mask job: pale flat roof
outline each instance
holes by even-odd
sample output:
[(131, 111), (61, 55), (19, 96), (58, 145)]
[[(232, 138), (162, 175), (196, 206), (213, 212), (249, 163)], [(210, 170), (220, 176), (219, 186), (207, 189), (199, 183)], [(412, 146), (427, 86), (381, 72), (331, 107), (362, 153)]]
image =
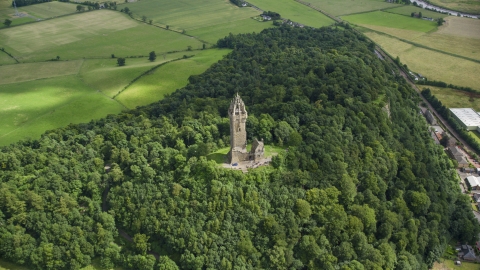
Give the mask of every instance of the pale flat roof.
[(480, 116), (476, 111), (471, 108), (451, 108), (450, 111), (461, 121), (462, 121), (465, 126), (469, 127), (476, 126), (480, 126)]
[(480, 186), (480, 182), (478, 178), (474, 176), (469, 176), (468, 175), (467, 180), (469, 183), (471, 187)]

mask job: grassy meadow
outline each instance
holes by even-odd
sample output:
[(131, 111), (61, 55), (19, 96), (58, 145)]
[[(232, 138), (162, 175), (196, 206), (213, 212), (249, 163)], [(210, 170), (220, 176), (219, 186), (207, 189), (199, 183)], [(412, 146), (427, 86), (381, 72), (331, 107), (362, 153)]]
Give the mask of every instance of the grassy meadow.
[(44, 61), (58, 56), (62, 59), (75, 59), (99, 57), (108, 57), (112, 54), (121, 57), (141, 55), (147, 56), (150, 51), (162, 52), (186, 50), (188, 46), (201, 49), (202, 43), (190, 37), (134, 21), (123, 13), (106, 10), (94, 11), (16, 27), (0, 31), (0, 46), (23, 62), (38, 61)]
[(154, 62), (149, 61), (147, 57), (143, 58), (130, 58), (126, 59), (126, 65), (121, 67), (117, 67), (117, 59), (93, 59), (85, 60), (80, 70), (79, 75), (83, 82), (92, 88), (100, 91), (112, 98), (134, 79), (146, 71), (164, 62), (179, 58), (186, 54), (195, 54), (196, 52), (182, 52), (166, 54), (158, 54), (157, 58)]
[(480, 14), (480, 1), (476, 0), (430, 0), (431, 4), (447, 8), (448, 9), (455, 10), (472, 14)]
[(264, 10), (268, 10), (276, 12), (280, 14), (282, 18), (287, 18), (291, 20), (308, 26), (315, 27), (320, 27), (330, 25), (334, 23), (331, 19), (319, 12), (315, 10), (297, 2), (293, 0), (249, 0), (248, 2)]
[(10, 56), (5, 53), (1, 51), (0, 52), (0, 66), (2, 65), (15, 64), (16, 62), (15, 60), (10, 57)]
[(42, 19), (49, 18), (69, 14), (76, 13), (76, 8), (77, 4), (54, 1), (53, 2), (49, 2), (38, 4), (26, 6), (18, 8), (19, 12), (25, 13), (31, 16)]
[[(230, 149), (230, 147), (226, 147), (219, 149), (217, 151), (210, 153), (212, 154), (207, 155), (207, 159), (215, 161), (218, 164), (226, 163), (227, 159), (226, 155), (227, 155)], [(270, 157), (278, 154), (285, 153), (285, 148), (277, 146), (271, 145), (265, 145), (264, 148), (264, 156), (266, 157)], [(247, 151), (250, 151), (251, 147), (251, 144), (247, 144)]]
[(402, 6), (394, 8), (384, 10), (385, 12), (396, 13), (394, 14), (404, 15), (410, 17), (412, 12), (418, 13), (421, 12), (423, 17), (428, 17), (436, 19), (440, 18), (444, 18), (448, 16), (447, 14), (444, 14), (428, 10), (418, 7), (411, 5), (402, 5)]
[(455, 265), (453, 260), (448, 260), (442, 259), (442, 262), (435, 262), (432, 269), (433, 270), (480, 270), (480, 265), (474, 263), (462, 262), (462, 265)]
[(161, 99), (167, 94), (174, 92), (177, 89), (184, 87), (188, 82), (188, 77), (191, 75), (200, 74), (210, 67), (214, 63), (221, 59), (225, 55), (231, 50), (207, 50), (194, 52), (195, 56), (191, 58), (175, 61), (162, 66), (155, 70), (150, 74), (142, 77), (115, 98), (131, 110), (137, 106), (146, 105)]
[(372, 32), (367, 32), (366, 35), (390, 54), (394, 57), (399, 57), (402, 63), (407, 64), (408, 68), (421, 74), (431, 80), (439, 80), (456, 85), (470, 87), (477, 89), (480, 84), (480, 64), (445, 54), (417, 47), (390, 37)]
[(245, 18), (247, 19), (240, 20), (226, 24), (220, 24), (201, 28), (193, 30), (188, 32), (190, 35), (198, 37), (210, 43), (215, 44), (217, 40), (226, 36), (230, 33), (234, 34), (260, 32), (264, 29), (268, 28), (273, 27), (273, 22), (269, 21), (265, 22), (259, 22), (254, 20), (250, 18)]
[(0, 66), (0, 84), (9, 84), (21, 82), (41, 79), (54, 77), (75, 74), (79, 72), (81, 65), (82, 67), (83, 60), (77, 60), (73, 61), (58, 61), (46, 62), (30, 63), (10, 65)]
[(402, 5), (389, 3), (383, 0), (305, 0), (313, 6), (323, 10), (328, 13), (336, 16), (345, 15), (370, 11), (379, 10), (387, 8), (397, 7)]
[(410, 30), (421, 32), (429, 32), (437, 28), (436, 22), (429, 21), (386, 12), (378, 11), (373, 12), (365, 13), (346, 16), (342, 16), (342, 19), (354, 24), (363, 26), (368, 28), (369, 25), (386, 27), (399, 29)]
[(470, 98), (469, 93), (463, 91), (459, 91), (454, 89), (419, 85), (419, 89), (429, 88), (434, 95), (448, 108), (472, 108), (477, 111), (480, 111), (480, 98), (476, 97), (477, 98)]
[[(123, 4), (119, 7), (123, 8), (128, 7), (133, 13), (135, 17), (140, 18), (145, 15), (148, 19), (152, 19), (154, 24), (158, 24), (164, 26), (168, 25), (172, 30), (181, 31), (185, 30), (188, 35), (190, 31), (204, 28), (223, 27), (233, 29), (239, 24), (239, 22), (259, 14), (260, 12), (252, 8), (246, 7), (240, 8), (232, 4), (228, 1), (222, 0), (210, 0), (198, 1), (178, 0), (174, 1), (166, 0), (146, 0)], [(248, 32), (254, 31), (257, 27), (261, 27), (260, 22), (251, 27)], [(204, 37), (198, 36), (202, 39)]]
[(77, 76), (73, 75), (38, 80), (34, 80), (17, 83), (0, 85), (0, 127), (0, 145), (5, 145), (16, 141), (22, 138), (38, 138), (44, 131), (74, 123), (87, 122), (93, 119), (104, 117), (108, 114), (119, 113), (123, 108), (119, 103), (92, 89), (83, 84)]

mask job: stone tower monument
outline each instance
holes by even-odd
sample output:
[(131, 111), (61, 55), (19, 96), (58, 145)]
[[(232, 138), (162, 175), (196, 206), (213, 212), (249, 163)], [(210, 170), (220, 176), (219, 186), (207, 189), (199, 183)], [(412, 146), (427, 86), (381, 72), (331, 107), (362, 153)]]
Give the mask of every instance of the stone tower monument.
[(263, 158), (264, 148), (263, 140), (259, 141), (255, 139), (251, 152), (247, 152), (246, 122), (248, 115), (243, 101), (237, 93), (234, 98), (231, 102), (228, 112), (229, 117), (230, 121), (230, 150), (227, 156), (230, 164), (236, 163), (242, 161), (257, 160)]

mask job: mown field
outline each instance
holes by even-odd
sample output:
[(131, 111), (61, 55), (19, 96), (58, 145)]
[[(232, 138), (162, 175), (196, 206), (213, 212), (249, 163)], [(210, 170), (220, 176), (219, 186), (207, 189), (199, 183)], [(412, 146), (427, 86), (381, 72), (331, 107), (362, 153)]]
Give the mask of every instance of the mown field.
[(477, 111), (480, 111), (480, 98), (476, 97), (472, 98), (470, 97), (469, 93), (448, 88), (442, 88), (438, 87), (418, 85), (419, 89), (429, 88), (432, 92), (446, 107), (451, 108), (472, 108)]
[[(134, 58), (126, 60), (126, 66), (120, 67), (116, 66), (116, 59), (101, 59), (17, 64), (0, 66), (0, 123), (0, 145), (5, 145), (23, 138), (37, 138), (46, 130), (52, 129), (74, 123), (88, 122), (92, 119), (104, 117), (109, 114), (114, 114), (126, 109), (123, 104), (130, 108), (151, 103), (161, 99), (165, 94), (170, 93), (186, 85), (188, 77), (193, 74), (200, 74), (230, 51), (226, 50), (209, 49), (211, 50), (182, 52), (171, 54), (157, 55), (157, 61), (151, 62), (146, 58)], [(167, 64), (140, 79), (117, 98), (120, 102), (111, 98), (137, 77), (154, 66), (173, 59), (180, 58), (187, 53), (195, 57)]]
[(197, 54), (199, 51), (193, 51), (191, 52), (180, 52), (168, 54), (158, 54), (156, 60), (152, 62), (146, 58), (130, 58), (126, 59), (126, 65), (121, 67), (117, 67), (117, 59), (93, 59), (85, 60), (79, 72), (79, 76), (84, 82), (92, 88), (100, 91), (109, 97), (113, 98), (120, 91), (133, 80), (148, 70), (158, 65), (174, 59), (180, 58), (187, 54)]
[(274, 27), (272, 22), (269, 21), (265, 22), (259, 22), (254, 20), (250, 18), (245, 19), (236, 21), (225, 24), (220, 24), (201, 28), (193, 30), (188, 32), (190, 35), (198, 37), (210, 43), (215, 44), (217, 40), (226, 36), (230, 33), (234, 34), (247, 33), (251, 33), (255, 32), (258, 33), (267, 28)]
[(185, 86), (188, 82), (189, 75), (201, 74), (214, 63), (221, 59), (225, 55), (231, 51), (227, 50), (206, 50), (197, 52), (194, 57), (168, 63), (160, 67), (148, 75), (142, 77), (115, 98), (128, 108), (132, 109), (138, 106), (145, 105), (160, 100), (167, 94), (174, 92), (175, 90)]
[(478, 0), (430, 0), (430, 2), (434, 5), (440, 6), (444, 7), (448, 9), (460, 11), (473, 14), (480, 14), (480, 1)]
[(305, 0), (313, 6), (321, 9), (328, 13), (336, 16), (345, 15), (370, 11), (379, 10), (387, 8), (397, 7), (401, 5), (389, 3), (383, 0)]
[[(149, 20), (152, 19), (154, 24), (164, 26), (168, 25), (171, 30), (181, 31), (185, 30), (188, 35), (193, 30), (221, 28), (215, 30), (220, 30), (225, 29), (232, 30), (239, 26), (249, 32), (258, 31), (263, 29), (264, 25), (258, 22), (254, 24), (250, 22), (248, 30), (240, 25), (251, 17), (258, 15), (260, 12), (252, 8), (246, 7), (239, 8), (228, 1), (220, 0), (211, 0), (197, 1), (179, 0), (175, 1), (165, 0), (147, 0), (123, 4), (119, 7), (123, 8), (128, 7), (133, 13), (135, 17), (140, 18), (145, 15)], [(201, 31), (194, 34), (200, 38), (204, 39), (203, 35), (198, 35)], [(205, 38), (208, 38), (208, 33)]]
[(329, 18), (321, 13), (315, 10), (297, 2), (293, 0), (250, 0), (248, 2), (264, 10), (274, 11), (280, 14), (282, 18), (286, 18), (296, 22), (301, 23), (308, 26), (315, 27), (320, 27), (329, 25), (333, 24), (333, 20)]
[(410, 69), (423, 75), (431, 80), (438, 80), (457, 85), (470, 87), (477, 89), (480, 84), (480, 64), (470, 61), (448, 55), (417, 47), (390, 37), (371, 32), (365, 34), (394, 57), (399, 57), (402, 63), (406, 64)]
[(464, 270), (480, 270), (480, 265), (474, 263), (462, 262), (462, 265), (459, 266), (454, 264), (453, 260), (442, 260), (442, 262), (441, 263), (435, 262), (433, 266), (432, 270), (457, 270), (455, 269)]
[(0, 46), (17, 57), (23, 62), (38, 61), (44, 61), (58, 56), (62, 59), (75, 59), (99, 57), (105, 58), (113, 54), (120, 57), (142, 55), (146, 56), (150, 51), (163, 52), (185, 50), (190, 46), (195, 49), (202, 47), (202, 43), (190, 37), (134, 21), (123, 13), (106, 10), (94, 11), (16, 27), (0, 30)]
[(386, 12), (394, 13), (396, 14), (408, 16), (410, 17), (412, 12), (418, 13), (421, 12), (423, 17), (428, 17), (436, 19), (440, 18), (444, 18), (448, 16), (447, 14), (444, 14), (428, 10), (418, 7), (411, 5), (402, 5), (402, 6), (394, 8), (392, 8), (384, 10)]
[(18, 8), (20, 13), (22, 12), (35, 17), (44, 19), (45, 18), (50, 18), (63, 15), (69, 14), (76, 13), (76, 8), (77, 4), (69, 3), (55, 1), (53, 2), (49, 2), (27, 6), (22, 7)]
[(73, 123), (88, 122), (89, 120), (103, 117), (111, 113), (119, 113), (123, 108), (119, 103), (90, 88), (85, 85), (74, 75), (69, 75), (50, 79), (34, 80), (18, 83), (0, 85), (0, 113), (2, 116), (0, 119), (0, 145), (4, 145), (16, 141), (20, 138), (36, 138), (46, 130), (52, 129)]
[(427, 32), (437, 29), (437, 24), (435, 22), (414, 18), (392, 13), (379, 11), (375, 11), (373, 12), (365, 13), (346, 16), (342, 16), (342, 19), (354, 24), (364, 26), (368, 28), (369, 25), (386, 27), (400, 29), (408, 30), (412, 30), (420, 32)]

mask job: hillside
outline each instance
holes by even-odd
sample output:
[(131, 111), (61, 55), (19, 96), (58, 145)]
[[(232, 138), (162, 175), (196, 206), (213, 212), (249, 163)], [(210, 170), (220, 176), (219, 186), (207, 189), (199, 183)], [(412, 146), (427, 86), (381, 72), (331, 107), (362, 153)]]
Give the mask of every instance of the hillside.
[[(259, 34), (231, 35), (217, 42), (218, 47), (234, 50), (203, 74), (191, 76), (188, 85), (153, 104), (106, 118), (46, 132), (40, 139), (26, 141), (0, 148), (0, 228), (0, 258), (37, 269), (78, 269), (98, 257), (103, 267), (121, 266), (128, 269), (428, 269), (442, 253), (447, 242), (453, 239), (464, 242), (473, 242), (480, 230), (470, 208), (468, 198), (460, 193), (451, 162), (429, 136), (425, 122), (418, 114), (417, 96), (402, 78), (392, 76), (391, 67), (377, 58), (365, 38), (351, 30), (337, 28), (299, 29), (284, 26), (265, 30)], [(244, 173), (220, 168), (204, 156), (226, 146), (229, 140), (228, 106), (235, 93), (240, 93), (248, 109), (247, 135), (289, 149), (272, 159), (272, 165)]]

